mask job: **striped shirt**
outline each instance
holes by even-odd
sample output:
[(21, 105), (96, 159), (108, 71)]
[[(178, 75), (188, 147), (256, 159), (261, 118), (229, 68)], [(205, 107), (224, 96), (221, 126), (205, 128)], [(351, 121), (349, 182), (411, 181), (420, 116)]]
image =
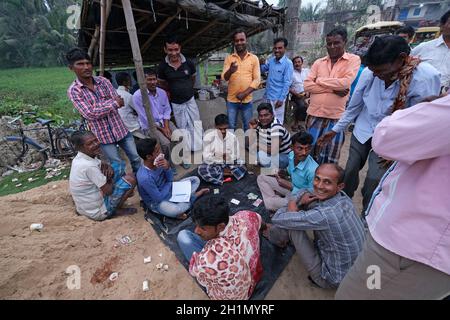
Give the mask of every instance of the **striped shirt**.
[(90, 129), (98, 139), (101, 144), (108, 144), (115, 143), (121, 140), (128, 134), (128, 130), (122, 120), (117, 110), (119, 106), (115, 99), (118, 95), (111, 83), (106, 78), (100, 77), (93, 77), (94, 85), (94, 90), (92, 91), (77, 79), (72, 83), (67, 92), (69, 98), (82, 117), (86, 120)]
[[(318, 251), (322, 261), (321, 270), (321, 277), (330, 284), (338, 286), (353, 264), (362, 249), (365, 238), (365, 234), (363, 224), (361, 219), (357, 213), (351, 199), (344, 192), (340, 192), (333, 197), (324, 201), (316, 201), (309, 205), (307, 210), (301, 210), (298, 212), (287, 212), (287, 206), (278, 210), (272, 219), (273, 224), (282, 228), (290, 230), (314, 230), (314, 244)], [(298, 198), (307, 190), (303, 189), (298, 192)]]
[(291, 138), (290, 134), (286, 128), (280, 123), (278, 119), (275, 118), (269, 128), (263, 128), (259, 122), (256, 129), (257, 133), (258, 140), (258, 144), (262, 144), (264, 145), (271, 146), (272, 140), (274, 138), (280, 138), (279, 146), (280, 144), (279, 153), (283, 153), (288, 154), (291, 150)]

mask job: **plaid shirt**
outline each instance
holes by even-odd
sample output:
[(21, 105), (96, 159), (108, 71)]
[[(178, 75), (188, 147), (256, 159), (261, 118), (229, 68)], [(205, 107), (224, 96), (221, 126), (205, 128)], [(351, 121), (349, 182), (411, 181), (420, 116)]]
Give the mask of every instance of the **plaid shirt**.
[(99, 140), (101, 144), (108, 144), (115, 143), (121, 140), (128, 134), (128, 130), (122, 120), (117, 110), (119, 106), (115, 100), (118, 95), (111, 83), (106, 78), (100, 77), (93, 77), (94, 85), (94, 91), (92, 91), (86, 86), (76, 79), (69, 88), (67, 93), (74, 106), (85, 120), (86, 119), (89, 127)]
[[(365, 234), (363, 224), (355, 209), (351, 199), (345, 193), (341, 192), (333, 197), (324, 201), (318, 201), (311, 203), (305, 211), (301, 210), (298, 212), (287, 212), (287, 207), (279, 209), (272, 219), (273, 224), (285, 229), (294, 230), (314, 230), (314, 243), (322, 260), (321, 275), (328, 283), (338, 285), (342, 280), (353, 264), (362, 249), (365, 238)], [(306, 189), (302, 189), (297, 196), (299, 197), (305, 193)]]

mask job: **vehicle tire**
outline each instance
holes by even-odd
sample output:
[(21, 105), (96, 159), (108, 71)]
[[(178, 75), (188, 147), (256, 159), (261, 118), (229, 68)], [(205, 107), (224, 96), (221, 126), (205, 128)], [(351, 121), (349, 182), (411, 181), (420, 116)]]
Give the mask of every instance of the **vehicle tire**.
[(55, 133), (56, 138), (55, 139), (55, 146), (58, 152), (60, 158), (61, 157), (71, 157), (75, 156), (76, 152), (75, 149), (70, 140), (69, 135), (64, 129), (57, 129)]
[(28, 172), (35, 171), (41, 169), (45, 165), (47, 158), (46, 152), (38, 147), (27, 142), (23, 143), (21, 139), (17, 139), (13, 140), (4, 138), (2, 141), (2, 156), (5, 167), (20, 172)]

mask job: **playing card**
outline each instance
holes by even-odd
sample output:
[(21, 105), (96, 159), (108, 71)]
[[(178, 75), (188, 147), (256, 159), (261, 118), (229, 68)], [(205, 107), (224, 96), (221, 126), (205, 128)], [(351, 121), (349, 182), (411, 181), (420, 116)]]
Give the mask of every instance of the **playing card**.
[(239, 205), (240, 201), (236, 199), (232, 199), (230, 202), (236, 205)]
[(219, 194), (219, 189), (214, 189), (214, 194)]
[(253, 202), (253, 206), (257, 207), (262, 203), (262, 199), (257, 199), (257, 200)]

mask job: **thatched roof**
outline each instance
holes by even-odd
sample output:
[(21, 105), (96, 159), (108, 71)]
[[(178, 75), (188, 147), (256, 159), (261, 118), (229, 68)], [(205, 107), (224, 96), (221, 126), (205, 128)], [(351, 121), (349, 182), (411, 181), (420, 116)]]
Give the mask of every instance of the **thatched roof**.
[[(245, 29), (250, 36), (271, 28), (276, 29), (282, 27), (284, 20), (284, 13), (282, 9), (275, 9), (271, 6), (266, 4), (260, 8), (257, 1), (239, 0), (215, 0), (210, 1), (198, 0), (132, 0), (132, 5), (142, 56), (145, 64), (157, 63), (164, 58), (163, 46), (165, 37), (170, 34), (176, 33), (182, 42), (183, 53), (190, 57), (197, 57), (225, 47), (231, 42), (231, 34), (238, 28)], [(106, 27), (105, 56), (105, 65), (112, 66), (133, 65), (131, 48), (122, 7), (120, 0), (113, 0), (111, 10)], [(89, 47), (96, 28), (100, 23), (100, 0), (84, 0), (81, 15), (81, 29), (79, 35), (79, 46), (86, 49)]]

